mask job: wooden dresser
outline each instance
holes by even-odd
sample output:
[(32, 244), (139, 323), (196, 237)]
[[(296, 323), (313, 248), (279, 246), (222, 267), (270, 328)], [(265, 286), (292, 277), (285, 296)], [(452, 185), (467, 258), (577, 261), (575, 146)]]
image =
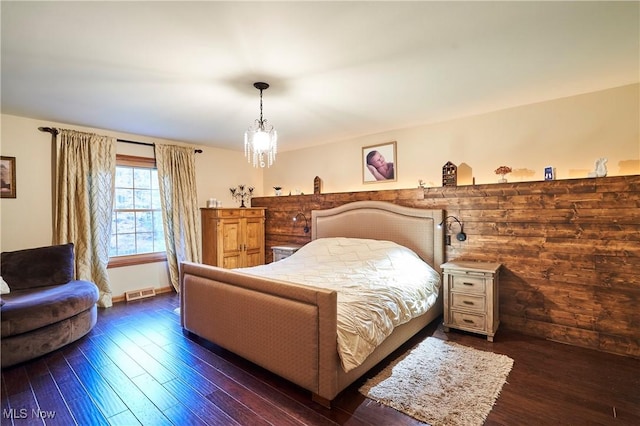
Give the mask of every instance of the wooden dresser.
[(499, 301), (498, 297), (499, 283), (499, 271), (502, 265), (498, 263), (470, 262), (466, 261), (452, 261), (441, 265), (443, 273), (444, 309), (444, 329), (446, 333), (453, 328), (487, 335), (487, 340), (492, 342), (499, 324)]
[(265, 263), (264, 238), (265, 208), (201, 208), (202, 244), (203, 263), (226, 268), (236, 268), (260, 265)]

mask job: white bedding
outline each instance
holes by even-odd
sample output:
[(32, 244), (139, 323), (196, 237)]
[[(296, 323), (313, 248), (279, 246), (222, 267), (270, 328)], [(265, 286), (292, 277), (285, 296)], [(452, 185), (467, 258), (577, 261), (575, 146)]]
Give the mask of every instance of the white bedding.
[(310, 242), (288, 258), (265, 265), (240, 269), (241, 272), (292, 282), (337, 290), (338, 349), (344, 370), (347, 372), (361, 364), (372, 351), (392, 332), (394, 327), (426, 312), (436, 301), (440, 285), (440, 275), (410, 249), (389, 241), (345, 238), (322, 238)]

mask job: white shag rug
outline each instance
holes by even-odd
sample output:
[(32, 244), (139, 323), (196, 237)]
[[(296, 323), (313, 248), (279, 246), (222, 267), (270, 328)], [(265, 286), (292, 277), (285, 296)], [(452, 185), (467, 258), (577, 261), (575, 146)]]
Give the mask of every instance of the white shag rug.
[(405, 356), (396, 360), (374, 377), (366, 382), (359, 390), (365, 396), (434, 426), (449, 425), (482, 425), (492, 408), (513, 365), (514, 360), (504, 355), (487, 352), (434, 338), (428, 337)]

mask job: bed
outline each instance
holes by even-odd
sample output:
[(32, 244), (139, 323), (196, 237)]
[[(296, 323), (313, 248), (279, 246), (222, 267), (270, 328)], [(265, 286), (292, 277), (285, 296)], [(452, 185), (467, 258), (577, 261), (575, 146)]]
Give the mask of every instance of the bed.
[[(338, 292), (334, 289), (317, 287), (253, 274), (249, 271), (224, 269), (207, 265), (183, 262), (181, 266), (181, 322), (183, 329), (212, 342), (310, 391), (314, 400), (326, 406), (342, 391), (442, 313), (442, 291), (438, 292), (435, 302), (426, 312), (393, 328), (392, 332), (361, 363), (346, 370), (338, 350)], [(312, 241), (339, 238), (389, 241), (408, 248), (433, 268), (439, 277), (441, 265), (444, 261), (443, 231), (437, 226), (443, 220), (443, 211), (412, 208), (379, 201), (358, 201), (330, 209), (312, 211)]]

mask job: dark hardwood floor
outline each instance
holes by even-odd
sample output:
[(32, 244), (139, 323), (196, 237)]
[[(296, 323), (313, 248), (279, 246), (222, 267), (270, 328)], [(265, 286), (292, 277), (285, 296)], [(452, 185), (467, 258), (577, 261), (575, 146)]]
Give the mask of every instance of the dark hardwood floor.
[[(357, 392), (357, 382), (336, 398), (333, 409), (329, 410), (312, 402), (307, 392), (212, 344), (184, 335), (173, 309), (179, 305), (175, 293), (135, 302), (116, 304), (113, 308), (99, 311), (98, 324), (88, 335), (79, 341), (44, 357), (2, 371), (2, 424), (93, 425), (107, 424), (246, 425), (322, 425), (337, 424), (360, 425), (413, 425), (419, 422), (392, 409), (368, 400)], [(499, 330), (494, 343), (489, 343), (481, 336), (455, 331), (445, 334), (439, 325), (432, 323), (393, 356), (406, 350), (429, 335), (481, 349), (506, 354), (515, 360), (514, 366), (487, 421), (486, 425), (640, 425), (640, 360), (573, 347)]]

